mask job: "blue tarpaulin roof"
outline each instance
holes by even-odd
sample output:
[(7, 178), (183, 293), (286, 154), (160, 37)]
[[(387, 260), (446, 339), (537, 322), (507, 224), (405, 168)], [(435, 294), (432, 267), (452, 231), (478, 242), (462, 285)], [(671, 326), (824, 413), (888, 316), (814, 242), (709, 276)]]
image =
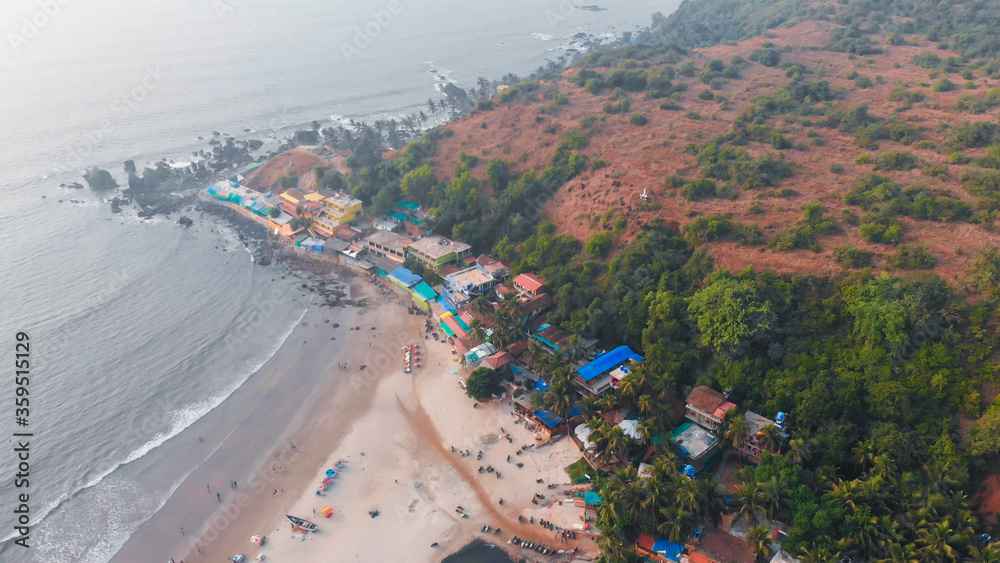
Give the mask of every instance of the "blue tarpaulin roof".
[(591, 491), (586, 491), (584, 495), (585, 503), (589, 505), (601, 505), (602, 498), (597, 492)]
[(543, 379), (538, 379), (540, 380), (536, 381), (534, 385), (534, 389), (545, 392), (547, 390), (549, 386), (548, 385)]
[(626, 345), (622, 345), (598, 357), (594, 360), (587, 364), (577, 369), (578, 373), (585, 381), (589, 381), (615, 368), (622, 363), (628, 360), (635, 361), (641, 361), (645, 359)]
[(557, 426), (561, 422), (561, 418), (548, 410), (541, 409), (534, 411), (534, 415), (541, 423), (550, 428)]
[(422, 281), (422, 278), (403, 266), (400, 266), (388, 274), (389, 276), (395, 278), (408, 287), (410, 287)]
[(665, 558), (679, 562), (681, 554), (683, 550), (683, 546), (672, 542), (666, 539), (655, 540), (653, 547), (653, 553), (663, 554)]

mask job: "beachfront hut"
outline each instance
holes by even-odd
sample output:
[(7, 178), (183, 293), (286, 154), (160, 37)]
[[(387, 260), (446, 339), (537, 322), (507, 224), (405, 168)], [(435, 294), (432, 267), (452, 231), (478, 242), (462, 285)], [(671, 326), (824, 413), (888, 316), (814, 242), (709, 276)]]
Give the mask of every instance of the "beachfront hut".
[(635, 352), (628, 346), (622, 345), (596, 358), (592, 361), (578, 368), (574, 380), (585, 395), (598, 396), (611, 389), (617, 376), (625, 374), (630, 368), (631, 364), (642, 361), (644, 357)]
[(423, 281), (421, 277), (410, 270), (402, 266), (399, 266), (388, 274), (388, 277), (391, 282), (400, 287), (407, 290)]
[(420, 307), (425, 310), (430, 311), (430, 302), (436, 298), (437, 294), (430, 285), (423, 281), (421, 281), (410, 288), (411, 294), (411, 299)]

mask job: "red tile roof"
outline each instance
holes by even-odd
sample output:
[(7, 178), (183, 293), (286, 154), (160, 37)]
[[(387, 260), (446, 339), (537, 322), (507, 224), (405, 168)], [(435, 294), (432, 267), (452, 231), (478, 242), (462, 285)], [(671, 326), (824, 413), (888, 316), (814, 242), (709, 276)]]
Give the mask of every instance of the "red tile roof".
[(692, 551), (716, 563), (754, 563), (756, 559), (753, 553), (748, 550), (744, 541), (736, 537), (713, 528), (707, 528), (702, 531), (700, 540), (693, 541), (688, 546)]
[(544, 281), (534, 274), (527, 273), (523, 273), (514, 278), (514, 283), (532, 292), (536, 292), (544, 286)]
[(511, 344), (507, 348), (508, 352), (513, 355), (518, 355), (524, 352), (528, 349), (528, 340), (521, 340)]
[(530, 315), (537, 311), (549, 306), (554, 302), (550, 295), (546, 294), (540, 294), (523, 301), (522, 306), (522, 310), (525, 315)]
[(496, 370), (508, 364), (512, 361), (512, 356), (507, 352), (502, 351), (494, 354), (483, 359), (483, 362), (488, 365), (491, 369)]
[(686, 403), (693, 406), (702, 411), (708, 413), (714, 413), (723, 403), (727, 401), (726, 397), (721, 393), (705, 386), (699, 386), (694, 389), (688, 397)]

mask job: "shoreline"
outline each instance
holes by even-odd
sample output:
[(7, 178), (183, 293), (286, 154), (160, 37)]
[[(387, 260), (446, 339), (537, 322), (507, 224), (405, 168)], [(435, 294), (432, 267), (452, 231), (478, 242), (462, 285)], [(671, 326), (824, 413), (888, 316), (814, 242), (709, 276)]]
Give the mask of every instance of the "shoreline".
[[(376, 317), (382, 317), (393, 307), (380, 298), (370, 299), (367, 307), (326, 308), (313, 303), (275, 355), (223, 403), (172, 439), (161, 456), (191, 448), (202, 448), (208, 452), (207, 457), (185, 477), (159, 509), (134, 532), (111, 560), (127, 562), (146, 559), (150, 553), (163, 554), (162, 559), (193, 560), (183, 555), (199, 544), (207, 555), (220, 532), (270, 498), (270, 486), (280, 488), (294, 479), (300, 465), (317, 455), (302, 448), (291, 450), (290, 446), (309, 439), (311, 418), (319, 416), (321, 398), (329, 398), (338, 403), (338, 412), (345, 416), (359, 415), (367, 408), (365, 403), (354, 400), (357, 394), (373, 383), (369, 378), (356, 378), (357, 352), (363, 345), (361, 332), (347, 329)], [(361, 292), (369, 297), (374, 288), (354, 283), (351, 294), (361, 285)], [(337, 364), (345, 360), (353, 370), (337, 370)], [(230, 480), (237, 480), (238, 490), (229, 486)], [(204, 442), (198, 441), (198, 433), (204, 436)]]

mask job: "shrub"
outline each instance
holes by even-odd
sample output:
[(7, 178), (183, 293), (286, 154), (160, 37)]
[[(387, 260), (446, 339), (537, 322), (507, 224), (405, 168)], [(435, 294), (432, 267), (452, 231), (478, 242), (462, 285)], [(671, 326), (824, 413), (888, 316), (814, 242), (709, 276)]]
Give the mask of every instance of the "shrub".
[(956, 88), (955, 84), (946, 78), (942, 78), (932, 84), (931, 89), (934, 92), (946, 92), (954, 90)]
[(849, 245), (844, 245), (834, 248), (833, 261), (844, 268), (859, 268), (870, 267), (872, 264), (873, 253), (855, 248)]
[(862, 219), (862, 222), (859, 227), (859, 233), (862, 238), (870, 242), (890, 244), (898, 244), (902, 237), (903, 233), (903, 225), (896, 220), (888, 217), (873, 215), (869, 215)]
[(920, 159), (910, 153), (901, 151), (890, 151), (878, 155), (874, 160), (874, 170), (910, 170), (921, 165)]
[(831, 173), (840, 174), (844, 173), (845, 168), (842, 164), (838, 163), (831, 163), (829, 168)]
[(698, 179), (686, 182), (680, 187), (680, 195), (690, 201), (697, 201), (703, 199), (717, 196), (718, 192), (718, 188), (715, 182), (707, 179)]
[(613, 238), (610, 232), (605, 231), (601, 231), (596, 233), (589, 238), (584, 246), (584, 251), (588, 254), (595, 257), (605, 257), (613, 244)]
[(929, 52), (925, 52), (914, 57), (912, 62), (918, 66), (929, 69), (938, 67), (942, 61), (940, 57), (935, 54)]
[(682, 109), (682, 107), (673, 101), (669, 100), (666, 100), (659, 105), (659, 109), (664, 110), (677, 111)]
[(715, 99), (715, 94), (709, 89), (701, 91), (698, 95), (698, 99), (709, 101)]
[(765, 242), (763, 234), (756, 224), (746, 225), (732, 221), (729, 214), (696, 218), (683, 228), (684, 238), (691, 244), (701, 244), (718, 240), (731, 240), (743, 246), (758, 246)]
[(777, 67), (781, 62), (781, 54), (778, 50), (771, 48), (765, 48), (753, 51), (748, 57), (751, 60), (768, 67)]
[(897, 268), (913, 270), (916, 269), (931, 269), (936, 265), (937, 259), (931, 255), (925, 246), (899, 245), (893, 253), (886, 258), (887, 263)]
[(648, 123), (648, 119), (644, 115), (640, 114), (633, 114), (630, 118), (631, 124), (638, 126), (643, 126)]
[(854, 83), (855, 87), (863, 89), (870, 88), (873, 84), (870, 78), (866, 76), (860, 76)]
[(873, 156), (869, 153), (860, 153), (855, 159), (855, 164), (871, 164), (873, 161)]
[(689, 119), (696, 120), (701, 120), (701, 117), (699, 113), (692, 111), (688, 111), (690, 112), (685, 113), (685, 117)]
[(849, 80), (855, 80), (859, 77), (859, 73), (855, 70), (851, 70), (847, 72), (846, 77)]

